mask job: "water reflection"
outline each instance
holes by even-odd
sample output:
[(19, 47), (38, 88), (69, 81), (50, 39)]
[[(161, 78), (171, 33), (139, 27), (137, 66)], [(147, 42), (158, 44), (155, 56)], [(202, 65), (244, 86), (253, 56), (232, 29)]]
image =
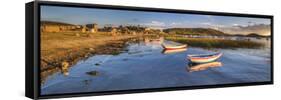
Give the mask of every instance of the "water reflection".
[(153, 37), (155, 38), (151, 37), (144, 37), (144, 43), (147, 44), (162, 44), (164, 41), (164, 37)]
[(200, 64), (191, 63), (191, 62), (188, 64), (187, 69), (189, 72), (200, 71), (205, 70), (211, 68), (217, 67), (221, 67), (223, 65), (222, 62), (215, 61), (215, 62), (206, 63)]
[(92, 79), (86, 79), (88, 80), (83, 80), (83, 83), (87, 86), (88, 86), (92, 83)]

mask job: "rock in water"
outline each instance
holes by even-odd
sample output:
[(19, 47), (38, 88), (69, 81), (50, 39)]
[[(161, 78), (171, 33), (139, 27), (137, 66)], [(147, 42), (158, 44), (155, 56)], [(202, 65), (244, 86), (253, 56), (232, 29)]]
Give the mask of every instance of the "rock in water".
[(90, 52), (91, 51), (95, 50), (93, 48), (89, 48)]
[(69, 75), (69, 70), (68, 72), (69, 67), (69, 63), (65, 61), (64, 60), (61, 64), (61, 70), (64, 75), (67, 76)]
[(64, 77), (65, 76), (68, 76), (69, 74), (69, 72), (63, 72)]
[(99, 63), (94, 64), (97, 66), (98, 66), (101, 64)]
[(64, 61), (61, 63), (62, 70), (68, 70), (69, 64), (68, 62)]
[(97, 71), (90, 71), (85, 73), (91, 76), (95, 76), (99, 75), (99, 72)]

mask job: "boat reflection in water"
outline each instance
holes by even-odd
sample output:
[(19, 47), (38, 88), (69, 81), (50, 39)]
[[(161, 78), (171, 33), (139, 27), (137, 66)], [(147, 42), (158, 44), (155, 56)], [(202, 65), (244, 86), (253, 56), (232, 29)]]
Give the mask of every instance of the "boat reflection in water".
[(187, 50), (187, 48), (184, 48), (180, 49), (170, 49), (172, 50), (167, 49), (163, 49), (162, 53), (165, 54), (171, 54), (176, 53), (183, 52)]
[(157, 38), (153, 37), (155, 38), (151, 37), (145, 37), (144, 39), (144, 43), (149, 45), (154, 44), (162, 44), (164, 41), (164, 37), (155, 37)]
[(198, 64), (190, 62), (187, 67), (187, 69), (189, 72), (200, 71), (205, 70), (209, 68), (220, 67), (223, 65), (221, 62), (216, 61), (214, 62), (205, 63), (201, 64)]

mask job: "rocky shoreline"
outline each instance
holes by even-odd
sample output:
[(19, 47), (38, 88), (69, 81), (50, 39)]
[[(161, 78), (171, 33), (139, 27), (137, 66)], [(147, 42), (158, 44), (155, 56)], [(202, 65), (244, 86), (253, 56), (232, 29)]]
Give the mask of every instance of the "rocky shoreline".
[(41, 57), (41, 64), (40, 68), (41, 74), (40, 72), (41, 78), (41, 83), (43, 84), (47, 77), (57, 72), (60, 72), (64, 74), (64, 75), (68, 75), (68, 69), (79, 61), (95, 55), (101, 54), (105, 54), (116, 55), (123, 51), (125, 49), (126, 45), (126, 41), (128, 41), (128, 40), (136, 37), (138, 36), (129, 36), (131, 37), (127, 37), (119, 38), (115, 40), (108, 41), (104, 41), (104, 44), (102, 45), (90, 47), (86, 47), (79, 49), (72, 49), (66, 50), (63, 55), (59, 55), (55, 57)]

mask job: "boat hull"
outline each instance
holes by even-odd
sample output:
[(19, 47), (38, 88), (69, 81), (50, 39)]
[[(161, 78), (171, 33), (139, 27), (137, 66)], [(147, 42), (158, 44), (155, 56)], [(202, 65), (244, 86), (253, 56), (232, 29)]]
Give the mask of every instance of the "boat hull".
[(187, 48), (187, 45), (173, 46), (162, 45), (165, 50), (172, 50), (183, 49)]
[(187, 50), (187, 48), (183, 48), (181, 49), (175, 49), (171, 50), (165, 49), (161, 52), (164, 54), (171, 54), (176, 53), (183, 52)]
[(207, 63), (215, 61), (221, 57), (222, 55), (222, 53), (215, 53), (217, 54), (209, 55), (204, 55), (194, 56), (190, 56), (188, 57), (191, 62), (194, 63)]

